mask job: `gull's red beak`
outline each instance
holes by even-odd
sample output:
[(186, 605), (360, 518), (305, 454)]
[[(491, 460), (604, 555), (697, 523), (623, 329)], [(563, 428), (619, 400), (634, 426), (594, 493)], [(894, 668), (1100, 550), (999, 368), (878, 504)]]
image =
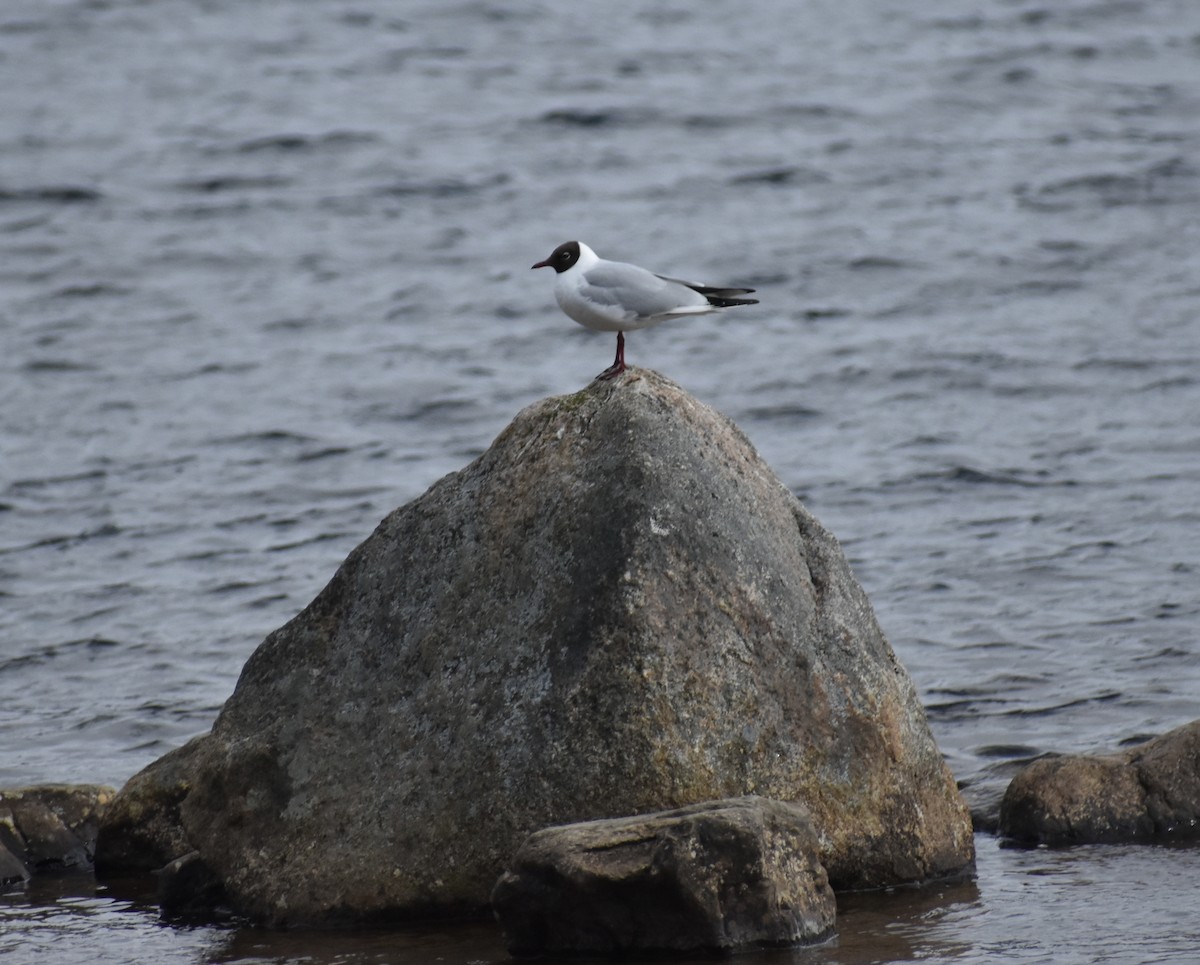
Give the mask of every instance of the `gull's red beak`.
[(543, 267), (551, 267), (551, 260), (547, 259), (539, 262), (531, 266), (532, 269), (535, 269)]

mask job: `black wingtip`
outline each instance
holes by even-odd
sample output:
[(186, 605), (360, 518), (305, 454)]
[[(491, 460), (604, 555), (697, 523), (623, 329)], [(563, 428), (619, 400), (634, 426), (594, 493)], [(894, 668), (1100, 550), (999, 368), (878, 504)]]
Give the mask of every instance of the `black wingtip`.
[[(715, 307), (730, 307), (744, 305), (758, 304), (759, 300), (750, 298), (732, 297), (702, 292), (708, 300), (709, 304)], [(754, 289), (747, 289), (745, 290), (731, 290), (734, 291), (743, 291), (750, 292)]]
[(685, 283), (695, 291), (706, 296), (729, 297), (736, 297), (752, 293), (756, 290), (749, 288), (727, 287), (718, 287), (697, 285)]

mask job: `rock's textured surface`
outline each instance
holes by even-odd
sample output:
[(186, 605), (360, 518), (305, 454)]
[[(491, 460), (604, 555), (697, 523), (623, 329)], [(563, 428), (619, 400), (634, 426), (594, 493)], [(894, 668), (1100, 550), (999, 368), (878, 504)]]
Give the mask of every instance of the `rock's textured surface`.
[(0, 839), (0, 886), (7, 886), (24, 882), (30, 877), (30, 872), (23, 863), (9, 848), (4, 842)]
[(484, 911), (495, 879), (528, 834), (547, 825), (641, 813), (749, 793), (804, 803), (813, 815), (825, 864), (835, 888), (885, 885), (958, 871), (974, 858), (968, 815), (930, 734), (912, 682), (897, 661), (835, 540), (785, 489), (733, 424), (655, 373), (634, 369), (618, 379), (527, 407), (480, 458), (386, 518), (306, 609), (257, 648), (210, 734), (193, 747), (181, 812), (186, 838), (223, 880), (238, 909), (273, 924)]
[(1200, 839), (1200, 721), (1195, 721), (1122, 753), (1104, 756), (1069, 756), (1046, 758), (1034, 762), (1014, 777), (1005, 794), (1000, 810), (1000, 833), (1013, 840), (1033, 844), (1059, 845), (1096, 842), (1180, 841)]
[(97, 785), (39, 785), (0, 791), (0, 881), (13, 881), (29, 877), (38, 872), (58, 872), (75, 869), (88, 870), (92, 867), (100, 815), (116, 793), (114, 788)]
[(493, 892), (493, 907), (502, 925), (510, 952), (519, 955), (566, 953), (613, 954), (702, 951), (724, 952), (816, 941), (829, 935), (834, 925), (837, 902), (819, 858), (819, 844), (806, 811), (802, 806), (747, 796), (644, 816), (583, 823), (540, 830), (526, 841)]
[(183, 829), (179, 810), (181, 802), (190, 789), (189, 774), (194, 753), (206, 738), (200, 737), (158, 759), (128, 781), (102, 816), (95, 858), (97, 875), (104, 875), (155, 870), (194, 850)]

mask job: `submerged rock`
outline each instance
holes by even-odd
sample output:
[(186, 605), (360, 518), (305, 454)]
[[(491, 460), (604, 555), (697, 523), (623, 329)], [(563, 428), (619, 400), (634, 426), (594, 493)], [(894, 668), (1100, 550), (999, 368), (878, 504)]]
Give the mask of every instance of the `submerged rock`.
[(803, 803), (812, 814), (825, 866), (835, 887), (879, 887), (959, 871), (974, 860), (969, 817), (930, 733), (912, 683), (890, 648), (836, 541), (783, 486), (733, 424), (656, 373), (633, 369), (621, 378), (526, 407), (480, 458), (384, 519), (307, 608), (258, 647), (210, 733), (191, 748), (180, 807), (184, 836), (222, 880), (238, 910), (275, 924), (485, 911), (494, 882), (527, 834), (548, 825), (642, 813), (750, 793)]
[(228, 902), (221, 879), (204, 862), (198, 852), (193, 851), (166, 864), (158, 873), (157, 899), (163, 913), (166, 917), (183, 919), (192, 918), (206, 919), (213, 917), (218, 909)]
[(1195, 721), (1129, 750), (1113, 755), (1051, 757), (1032, 762), (1012, 779), (1001, 804), (999, 830), (1003, 836), (1021, 843), (1056, 845), (1091, 843), (1195, 841), (1200, 838), (1200, 721)]
[(100, 815), (116, 793), (116, 788), (99, 785), (74, 785), (52, 784), (0, 790), (0, 882), (8, 883), (27, 879), (40, 872), (86, 871), (92, 868)]
[(803, 806), (753, 797), (705, 803), (644, 816), (595, 821), (545, 829), (530, 836), (494, 889), (491, 902), (514, 955), (538, 955), (559, 953), (614, 954), (669, 952), (729, 952), (757, 947), (785, 946), (820, 940), (832, 932), (837, 902), (820, 861), (817, 836)]

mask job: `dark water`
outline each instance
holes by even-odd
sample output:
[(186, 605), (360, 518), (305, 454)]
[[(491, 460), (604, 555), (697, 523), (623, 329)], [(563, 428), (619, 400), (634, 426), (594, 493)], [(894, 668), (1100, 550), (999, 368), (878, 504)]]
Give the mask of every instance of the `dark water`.
[[(383, 0), (5, 0), (0, 22), (0, 782), (122, 781), (157, 755), (208, 727), (255, 644), (304, 605), (383, 515), (483, 450), (523, 404), (578, 388), (612, 359), (610, 337), (584, 331), (557, 313), (548, 278), (527, 268), (568, 237), (674, 275), (758, 287), (761, 306), (631, 335), (629, 361), (657, 368), (738, 421), (786, 482), (842, 540), (891, 640), (925, 697), (935, 735), (973, 803), (985, 813), (1019, 763), (1041, 752), (1111, 749), (1200, 716), (1200, 3), (1182, 0), (781, 3), (388, 3)], [(1007, 853), (982, 837), (979, 881), (941, 897), (928, 890), (843, 908), (840, 944), (786, 961), (1191, 961), (1197, 941), (1200, 853), (1149, 848)], [(82, 882), (79, 897), (19, 896), (0, 907), (5, 960), (92, 961), (390, 961), (393, 937), (320, 939), (160, 927), (151, 912)], [(502, 953), (487, 931), (475, 940), (426, 934), (404, 960), (488, 961)]]

